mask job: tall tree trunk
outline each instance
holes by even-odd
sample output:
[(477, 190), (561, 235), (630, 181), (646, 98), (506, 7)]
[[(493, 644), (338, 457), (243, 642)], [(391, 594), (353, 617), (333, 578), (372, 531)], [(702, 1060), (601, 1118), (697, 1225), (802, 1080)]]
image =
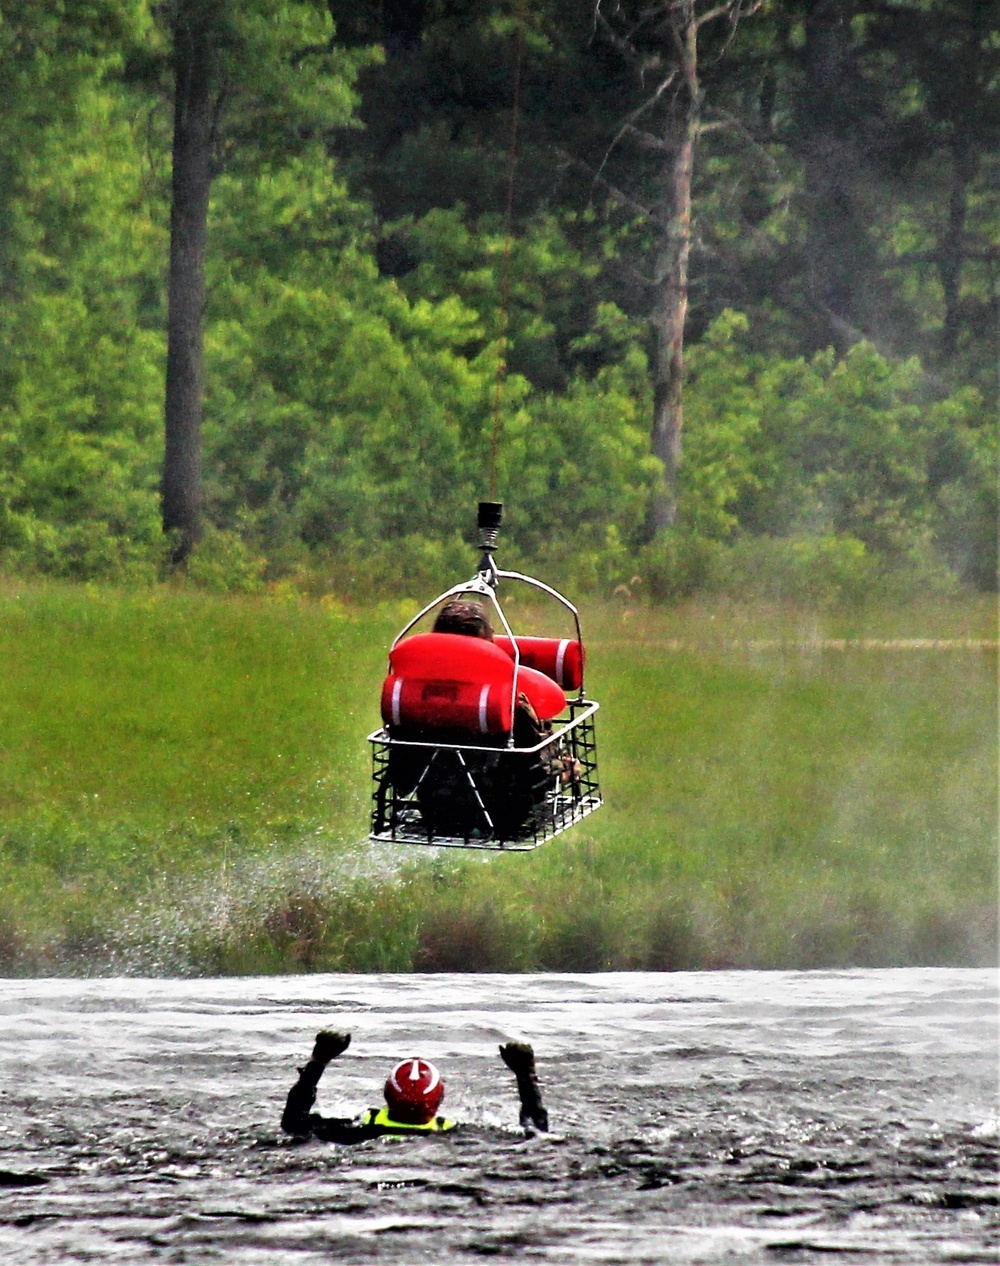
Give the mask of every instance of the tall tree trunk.
[(701, 110), (701, 97), (697, 61), (697, 29), (693, 1), (683, 7), (688, 20), (676, 30), (683, 60), (681, 68), (684, 84), (678, 95), (671, 122), (671, 135), (666, 138), (672, 157), (666, 169), (662, 202), (664, 226), (654, 274), (656, 284), (651, 320), (654, 341), (653, 376), (653, 412), (651, 450), (663, 465), (662, 481), (654, 491), (650, 509), (650, 528), (654, 534), (674, 524), (677, 511), (677, 478), (682, 456), (684, 334), (688, 303), (688, 283), (692, 222), (692, 186)]
[[(730, 34), (742, 17), (756, 11), (763, 0), (638, 0), (634, 6), (613, 1), (604, 12), (601, 0), (595, 0), (595, 24), (614, 49), (631, 64), (645, 99), (628, 117), (617, 139), (629, 134), (645, 151), (665, 155), (654, 205), (638, 206), (657, 228), (658, 237), (652, 277), (650, 321), (653, 339), (651, 375), (653, 391), (651, 450), (662, 464), (662, 476), (652, 491), (647, 526), (650, 537), (675, 524), (678, 504), (678, 474), (682, 458), (684, 339), (688, 303), (689, 267), (692, 239), (692, 197), (695, 154), (702, 128), (703, 93), (699, 76), (699, 31), (704, 24), (728, 21)], [(656, 130), (648, 130), (643, 120), (661, 118)]]
[(165, 412), (165, 449), (161, 490), (163, 530), (179, 532), (173, 562), (183, 562), (199, 539), (201, 500), (201, 432), (203, 385), (203, 343), (206, 228), (212, 172), (213, 117), (212, 86), (212, 44), (207, 13), (211, 6), (197, 0), (180, 0), (174, 24), (175, 89), (170, 254), (168, 289), (168, 335)]

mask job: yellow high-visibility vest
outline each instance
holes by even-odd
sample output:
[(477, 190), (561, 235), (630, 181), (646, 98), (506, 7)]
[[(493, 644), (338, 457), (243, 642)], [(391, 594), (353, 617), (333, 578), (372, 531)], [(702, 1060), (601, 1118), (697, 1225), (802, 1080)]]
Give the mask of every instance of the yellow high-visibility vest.
[(433, 1118), (428, 1122), (420, 1124), (394, 1121), (389, 1115), (388, 1108), (384, 1107), (378, 1110), (372, 1109), (368, 1110), (363, 1121), (363, 1125), (377, 1125), (391, 1131), (402, 1132), (420, 1131), (427, 1132), (441, 1132), (453, 1129), (456, 1123), (439, 1116)]

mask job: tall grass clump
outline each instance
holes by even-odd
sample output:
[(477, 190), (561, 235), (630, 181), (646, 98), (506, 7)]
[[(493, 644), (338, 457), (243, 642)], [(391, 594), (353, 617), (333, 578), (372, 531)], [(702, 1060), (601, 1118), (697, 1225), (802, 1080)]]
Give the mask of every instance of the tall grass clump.
[[(162, 587), (127, 593), (81, 586), (9, 583), (0, 590), (0, 646), (8, 676), (0, 707), (0, 971), (253, 972), (329, 970), (593, 970), (989, 963), (996, 953), (996, 756), (995, 617), (990, 604), (955, 598), (904, 609), (739, 605), (720, 599), (655, 610), (622, 600), (585, 613), (591, 693), (600, 700), (599, 739), (605, 809), (536, 853), (499, 856), (367, 845), (370, 762), (364, 735), (375, 726), (387, 642), (413, 604), (364, 611), (328, 600), (304, 601), (285, 588), (235, 598)], [(513, 605), (526, 631), (545, 627), (541, 609)]]

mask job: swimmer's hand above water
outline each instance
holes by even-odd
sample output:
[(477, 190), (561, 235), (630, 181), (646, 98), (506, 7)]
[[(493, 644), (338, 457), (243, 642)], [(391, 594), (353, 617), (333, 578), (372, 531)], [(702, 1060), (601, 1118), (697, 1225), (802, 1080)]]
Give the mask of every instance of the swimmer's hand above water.
[(527, 1043), (512, 1041), (498, 1047), (504, 1063), (516, 1074), (529, 1074), (534, 1072), (535, 1064), (533, 1048)]
[(351, 1040), (351, 1035), (330, 1030), (322, 1030), (317, 1034), (311, 1058), (318, 1063), (325, 1064), (342, 1054), (349, 1047)]

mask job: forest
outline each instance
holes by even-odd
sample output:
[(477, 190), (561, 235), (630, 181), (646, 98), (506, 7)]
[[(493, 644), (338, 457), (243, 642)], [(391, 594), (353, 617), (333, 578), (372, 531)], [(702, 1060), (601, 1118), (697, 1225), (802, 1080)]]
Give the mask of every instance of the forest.
[(142, 584), (182, 567), (197, 584), (247, 592), (277, 581), (348, 597), (464, 573), (474, 501), (493, 492), (506, 502), (505, 562), (537, 564), (584, 592), (675, 598), (716, 587), (746, 594), (921, 595), (996, 587), (998, 333), (1000, 320), (1000, 13), (988, 0), (539, 0), (0, 0), (0, 569), (9, 574)]

